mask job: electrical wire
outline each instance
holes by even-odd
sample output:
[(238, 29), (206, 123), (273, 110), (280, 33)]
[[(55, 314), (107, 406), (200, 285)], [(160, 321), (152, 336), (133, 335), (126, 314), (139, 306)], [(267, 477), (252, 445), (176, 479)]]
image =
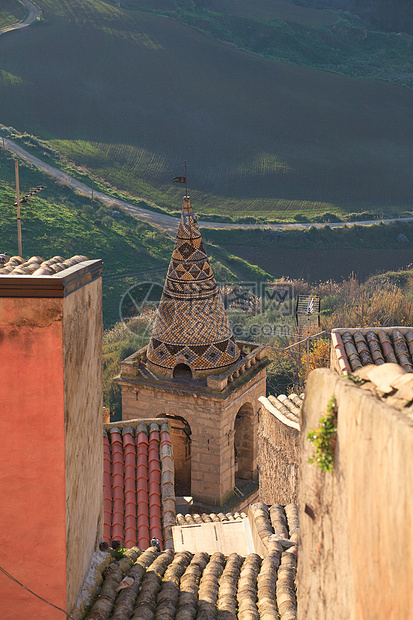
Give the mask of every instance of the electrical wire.
[(65, 610), (59, 607), (48, 601), (31, 590), (19, 581), (4, 569), (0, 565), (0, 570), (4, 575), (17, 584), (23, 588), (31, 594), (47, 604), (60, 611), (66, 615), (66, 617), (74, 620), (76, 619)]

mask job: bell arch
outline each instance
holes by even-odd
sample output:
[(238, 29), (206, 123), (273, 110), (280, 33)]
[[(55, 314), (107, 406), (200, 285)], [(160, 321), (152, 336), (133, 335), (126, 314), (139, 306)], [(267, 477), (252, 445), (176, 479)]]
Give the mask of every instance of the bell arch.
[(235, 433), (234, 438), (235, 477), (242, 479), (253, 479), (255, 472), (255, 457), (254, 442), (255, 438), (254, 415), (254, 411), (253, 406), (249, 403), (244, 403), (237, 412), (234, 423), (234, 429)]
[(189, 365), (184, 363), (179, 363), (174, 367), (173, 372), (173, 378), (178, 379), (183, 379), (185, 380), (192, 379), (193, 375), (192, 371)]
[(189, 424), (186, 419), (180, 416), (169, 414), (161, 414), (156, 417), (168, 419), (171, 427), (171, 431), (173, 446), (173, 452), (175, 468), (175, 496), (191, 496), (191, 436), (192, 432)]

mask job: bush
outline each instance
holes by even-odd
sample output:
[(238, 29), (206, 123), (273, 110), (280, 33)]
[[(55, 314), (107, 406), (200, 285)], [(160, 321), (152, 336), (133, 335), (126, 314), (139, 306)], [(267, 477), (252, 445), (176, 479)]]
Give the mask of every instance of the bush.
[(313, 220), (314, 221), (318, 223), (339, 223), (343, 221), (335, 214), (329, 213), (327, 212), (319, 216), (314, 217)]
[(310, 221), (308, 217), (300, 213), (294, 216), (294, 220), (297, 222), (301, 222), (306, 223)]

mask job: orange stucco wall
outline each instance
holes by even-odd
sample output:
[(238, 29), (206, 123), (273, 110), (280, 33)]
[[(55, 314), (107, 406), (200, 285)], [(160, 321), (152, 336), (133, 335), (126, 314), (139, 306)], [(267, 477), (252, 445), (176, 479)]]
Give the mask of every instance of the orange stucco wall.
[[(0, 298), (0, 529), (2, 542), (0, 552), (0, 566), (33, 591), (55, 605), (66, 608), (65, 484), (65, 446), (62, 335), (62, 299)], [(29, 618), (46, 620), (61, 618), (63, 614), (38, 599), (0, 573), (0, 619), (5, 620), (19, 620)]]

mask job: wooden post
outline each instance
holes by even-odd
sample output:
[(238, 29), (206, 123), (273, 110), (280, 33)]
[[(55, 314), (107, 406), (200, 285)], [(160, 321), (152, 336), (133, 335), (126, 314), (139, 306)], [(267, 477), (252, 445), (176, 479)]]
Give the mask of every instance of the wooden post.
[(19, 176), (18, 161), (16, 158), (15, 163), (15, 169), (16, 191), (17, 213), (17, 223), (18, 245), (18, 255), (22, 257), (22, 238), (21, 229), (20, 206), (19, 183)]

